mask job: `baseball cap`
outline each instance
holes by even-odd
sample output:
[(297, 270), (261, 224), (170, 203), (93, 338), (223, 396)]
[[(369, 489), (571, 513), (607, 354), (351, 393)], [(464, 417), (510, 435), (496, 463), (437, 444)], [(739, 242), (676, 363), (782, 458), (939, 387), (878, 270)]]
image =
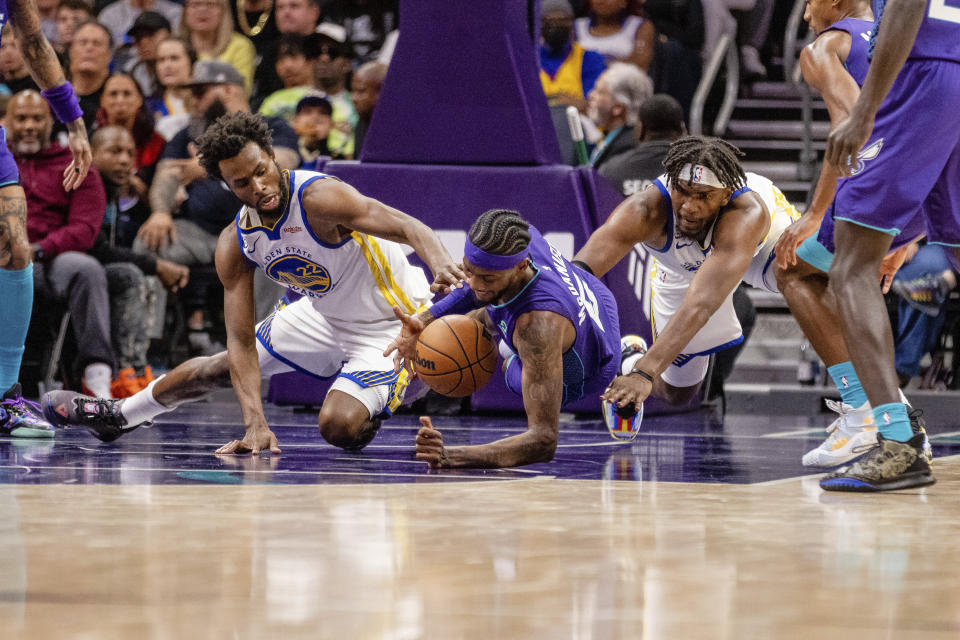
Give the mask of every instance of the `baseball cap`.
[(324, 93), (316, 91), (311, 91), (300, 98), (296, 106), (296, 113), (299, 113), (303, 108), (310, 107), (321, 107), (324, 112), (328, 115), (332, 115), (332, 104)]
[(244, 87), (245, 83), (243, 77), (231, 64), (215, 60), (197, 61), (194, 66), (194, 72), (192, 81), (184, 85), (186, 87), (192, 87), (217, 84), (229, 84)]
[(168, 20), (162, 15), (156, 12), (150, 11), (145, 11), (138, 16), (131, 27), (127, 32), (128, 37), (135, 39), (141, 36), (152, 34), (162, 29), (171, 30), (171, 26)]

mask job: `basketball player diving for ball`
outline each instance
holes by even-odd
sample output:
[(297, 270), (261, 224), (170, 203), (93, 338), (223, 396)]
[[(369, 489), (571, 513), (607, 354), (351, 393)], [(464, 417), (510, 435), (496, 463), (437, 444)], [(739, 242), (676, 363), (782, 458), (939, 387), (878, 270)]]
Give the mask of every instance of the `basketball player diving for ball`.
[(514, 210), (489, 210), (472, 224), (464, 252), (463, 269), (466, 275), (466, 285), (453, 291), (434, 305), (415, 316), (396, 307), (395, 312), (404, 324), (402, 332), (383, 354), (395, 352), (396, 371), (414, 362), (418, 334), (434, 319), (452, 313), (471, 315), (499, 333), (507, 388), (521, 395), (529, 424), (526, 432), (481, 445), (447, 446), (428, 416), (423, 418), (416, 439), (416, 455), (434, 468), (467, 467), (499, 468), (551, 461), (558, 443), (559, 413), (563, 405), (604, 389), (617, 373), (620, 361), (619, 317), (613, 295), (599, 280), (568, 261)]
[[(445, 291), (458, 286), (464, 275), (430, 229), (421, 222), (360, 193), (332, 176), (306, 171), (281, 171), (275, 162), (269, 129), (259, 115), (238, 112), (219, 118), (198, 140), (200, 162), (209, 175), (221, 179), (245, 205), (220, 235), (215, 256), (217, 272), (223, 284), (227, 350), (217, 355), (188, 360), (138, 393), (124, 400), (104, 400), (66, 391), (48, 392), (41, 401), (46, 417), (56, 425), (85, 425), (96, 437), (108, 442), (186, 401), (197, 399), (211, 390), (233, 384), (242, 410), (246, 434), (218, 449), (216, 453), (280, 452), (277, 440), (267, 423), (261, 401), (261, 376), (295, 369), (322, 379), (338, 374), (319, 412), (320, 432), (329, 443), (347, 449), (361, 449), (375, 436), (381, 423), (401, 402), (408, 382), (408, 372), (395, 372), (392, 361), (382, 353), (401, 328), (392, 308), (398, 306), (412, 313), (430, 300), (430, 289), (421, 269), (410, 265), (399, 243), (408, 243), (435, 274), (434, 291)], [(302, 297), (292, 303), (282, 299), (273, 314), (254, 327), (253, 275), (256, 268)]]
[(741, 281), (768, 291), (777, 292), (771, 261), (773, 248), (781, 232), (800, 215), (768, 178), (742, 171), (736, 148), (721, 139), (689, 136), (673, 142), (664, 161), (665, 172), (652, 185), (621, 203), (574, 257), (601, 278), (639, 242), (656, 261), (651, 273), (652, 287), (650, 318), (653, 324), (654, 343), (638, 358), (624, 360), (625, 368), (604, 393), (603, 399), (619, 406), (639, 405), (652, 393), (676, 405), (688, 402), (706, 375), (709, 355), (743, 341), (742, 331), (733, 309), (732, 294)]

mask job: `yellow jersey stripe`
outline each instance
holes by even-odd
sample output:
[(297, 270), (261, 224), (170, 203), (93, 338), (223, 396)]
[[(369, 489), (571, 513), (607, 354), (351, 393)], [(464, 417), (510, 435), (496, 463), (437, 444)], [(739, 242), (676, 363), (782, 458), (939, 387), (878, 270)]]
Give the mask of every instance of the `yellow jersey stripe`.
[(392, 295), (378, 267), (367, 243), (365, 235), (353, 230), (351, 236), (359, 245), (373, 277), (381, 294), (386, 300), (391, 307), (396, 306), (400, 306), (396, 300)]
[(402, 304), (406, 312), (411, 314), (416, 312), (416, 307), (397, 283), (392, 272), (390, 265), (379, 246), (375, 238), (368, 235), (366, 238), (377, 259), (386, 278), (388, 285), (395, 296)]

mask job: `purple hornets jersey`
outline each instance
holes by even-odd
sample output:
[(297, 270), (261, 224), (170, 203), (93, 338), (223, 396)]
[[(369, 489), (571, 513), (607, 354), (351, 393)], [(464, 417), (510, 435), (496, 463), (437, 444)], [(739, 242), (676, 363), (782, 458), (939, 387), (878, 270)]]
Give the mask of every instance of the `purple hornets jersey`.
[[(960, 0), (928, 0), (926, 12), (908, 59), (939, 59), (960, 62)], [(882, 25), (882, 15), (887, 0), (873, 0), (876, 25)], [(879, 30), (874, 27), (874, 39)]]
[(848, 72), (858, 84), (858, 86), (862, 86), (867, 74), (869, 63), (869, 51), (871, 34), (874, 26), (873, 22), (852, 18), (845, 18), (825, 28), (824, 32), (832, 30), (844, 31), (851, 36), (851, 43), (850, 50), (844, 65)]
[[(512, 339), (517, 318), (530, 311), (541, 310), (554, 312), (570, 320), (576, 330), (576, 338), (572, 346), (563, 356), (564, 404), (577, 400), (586, 393), (604, 389), (617, 374), (620, 361), (620, 342), (618, 312), (613, 295), (599, 279), (571, 264), (531, 226), (529, 230), (531, 237), (528, 249), (535, 275), (515, 297), (501, 305), (490, 305), (486, 307), (489, 316), (507, 345), (516, 353)], [(517, 380), (512, 380), (508, 370), (508, 386), (518, 393)]]

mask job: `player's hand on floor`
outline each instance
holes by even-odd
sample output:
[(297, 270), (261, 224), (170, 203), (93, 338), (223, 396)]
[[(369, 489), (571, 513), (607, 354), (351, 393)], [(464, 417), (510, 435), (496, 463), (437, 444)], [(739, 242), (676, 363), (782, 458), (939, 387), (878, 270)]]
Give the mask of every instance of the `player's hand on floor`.
[(249, 428), (242, 440), (234, 440), (216, 450), (216, 454), (234, 454), (251, 453), (255, 455), (259, 454), (261, 450), (269, 450), (272, 454), (277, 454), (281, 453), (276, 436), (269, 428), (265, 427)]
[(433, 427), (430, 417), (420, 417), (420, 421), (422, 425), (417, 434), (416, 439), (416, 458), (425, 461), (434, 469), (438, 469), (447, 466), (447, 462), (441, 433)]
[(436, 269), (433, 282), (430, 287), (432, 293), (448, 293), (454, 288), (462, 288), (465, 275), (461, 265), (454, 263), (448, 263)]
[(418, 316), (405, 313), (398, 307), (394, 305), (393, 310), (395, 315), (402, 323), (401, 333), (384, 350), (383, 355), (388, 356), (394, 352), (395, 372), (400, 372), (403, 367), (407, 368), (409, 372), (413, 373), (413, 362), (416, 355), (416, 347), (420, 334), (425, 326)]
[(602, 399), (622, 407), (632, 403), (639, 407), (652, 392), (652, 383), (639, 375), (623, 375), (615, 378), (601, 396)]

